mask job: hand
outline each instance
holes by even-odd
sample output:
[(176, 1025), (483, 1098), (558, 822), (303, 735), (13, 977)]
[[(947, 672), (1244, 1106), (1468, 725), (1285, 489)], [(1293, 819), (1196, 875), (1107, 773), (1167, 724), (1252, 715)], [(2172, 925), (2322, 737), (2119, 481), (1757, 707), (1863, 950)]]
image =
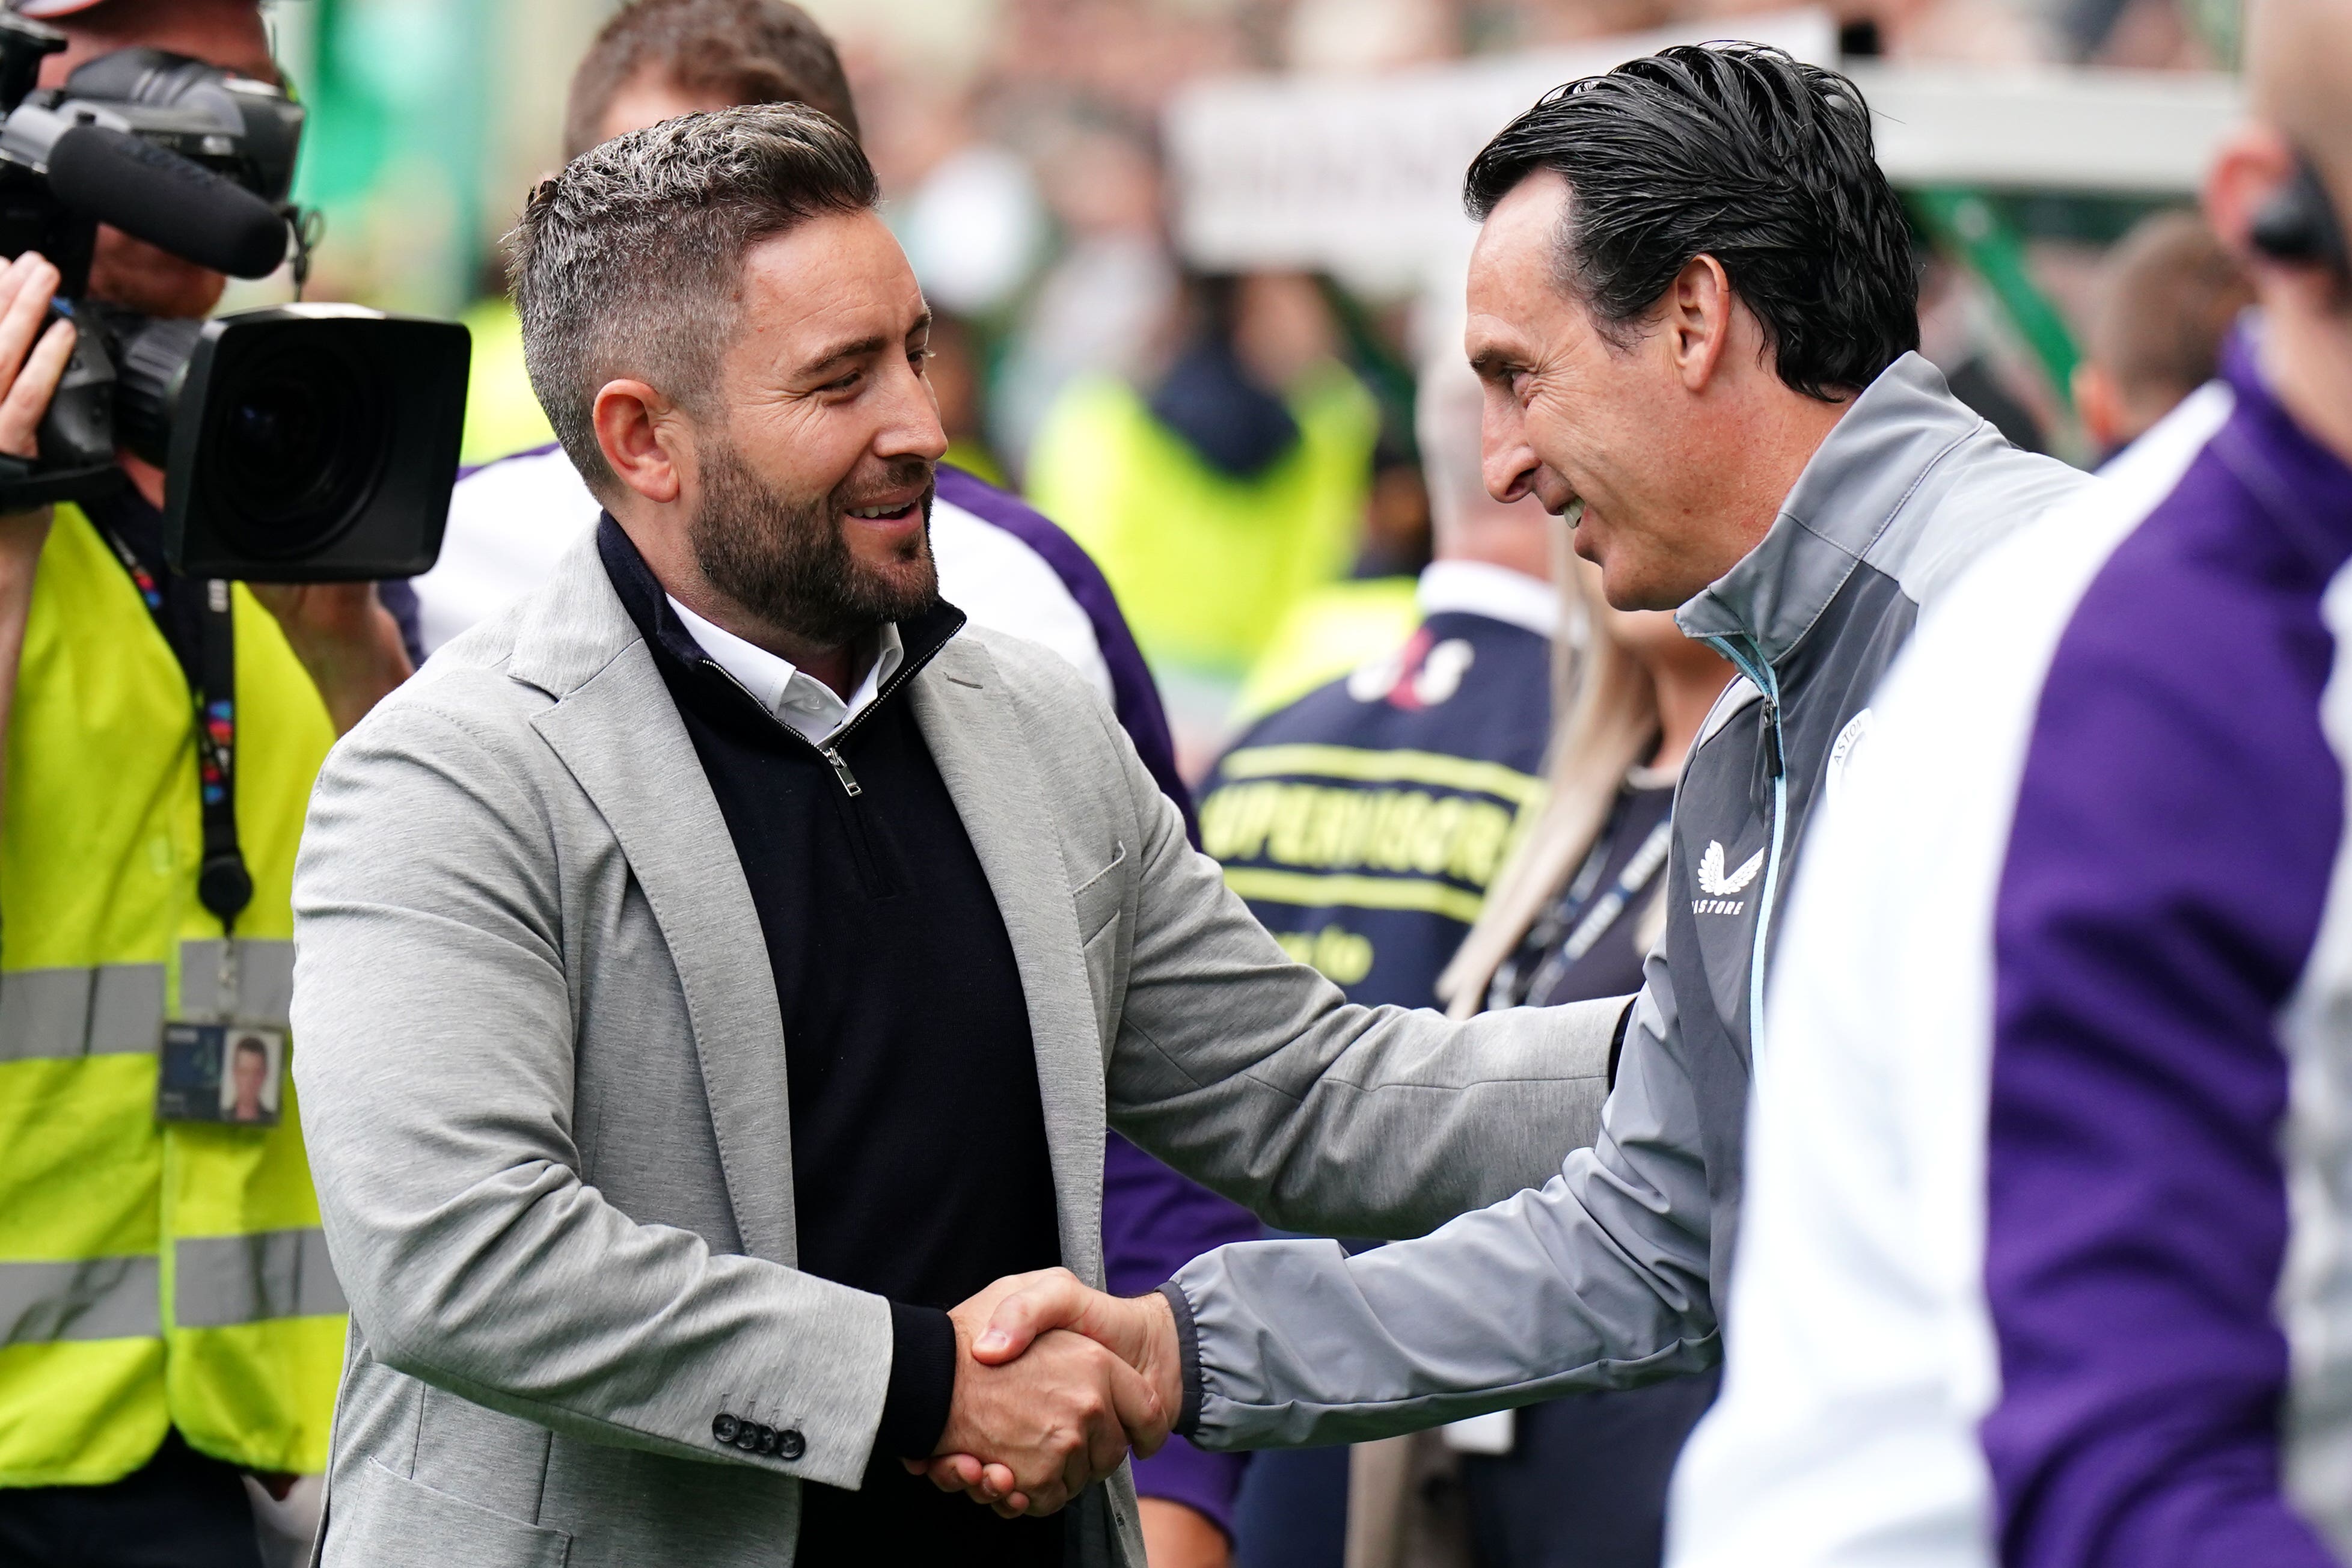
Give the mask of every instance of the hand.
[[(972, 1491), (1005, 1517), (1051, 1514), (1082, 1489), (1117, 1470), (1130, 1442), (1147, 1455), (1161, 1444), (1173, 1414), (1132, 1366), (1085, 1336), (1055, 1331), (1041, 1333), (1024, 1357), (1002, 1356), (994, 1365), (975, 1359), (971, 1347), (1001, 1300), (1040, 1274), (999, 1281), (949, 1312), (957, 1341), (957, 1369), (949, 1417), (936, 1453), (966, 1464), (940, 1474), (939, 1458), (929, 1468), (940, 1489)], [(994, 1472), (1003, 1484), (979, 1496), (983, 1469)], [(910, 1473), (926, 1472), (922, 1461), (907, 1460)], [(990, 1455), (986, 1467), (968, 1455)]]
[(76, 339), (73, 324), (61, 319), (42, 327), (60, 277), (57, 268), (37, 252), (26, 251), (0, 270), (0, 453), (28, 459), (37, 455), (37, 433), (70, 357)]
[(413, 673), (395, 620), (378, 600), (371, 582), (307, 584), (248, 584), (257, 599), (273, 614), (323, 699), (338, 734), (346, 733), (381, 699)]
[[(37, 431), (72, 353), (77, 335), (71, 322), (60, 320), (41, 327), (60, 276), (56, 268), (36, 252), (27, 251), (0, 269), (0, 453), (30, 460), (37, 456)], [(52, 510), (46, 506), (0, 518), (0, 599), (18, 611), (29, 599), (33, 572), (50, 525)]]
[[(1007, 1367), (1064, 1331), (1074, 1331), (1100, 1345), (1138, 1373), (1162, 1414), (1157, 1431), (1135, 1446), (1146, 1457), (1155, 1451), (1181, 1405), (1181, 1365), (1173, 1316), (1165, 1299), (1157, 1293), (1126, 1300), (1091, 1289), (1067, 1270), (1056, 1268), (1001, 1279), (955, 1310), (982, 1326), (971, 1344), (971, 1358), (981, 1366)], [(1008, 1516), (1037, 1510), (1015, 1468), (986, 1458), (987, 1450), (943, 1440), (927, 1470), (941, 1490), (961, 1490)]]
[[(1010, 1468), (1003, 1464), (985, 1465), (971, 1454), (944, 1451), (930, 1460), (901, 1459), (908, 1474), (928, 1474), (940, 1491), (964, 1490), (974, 1501), (994, 1505), (1001, 1515), (1013, 1518), (1023, 1512), (1028, 1500), (1024, 1496), (1017, 1504), (1010, 1500), (1017, 1493)], [(1000, 1301), (1033, 1285), (1068, 1272), (1055, 1268), (1001, 1278), (949, 1311), (956, 1329), (959, 1369), (968, 1355), (968, 1342), (985, 1331)], [(993, 1358), (984, 1364), (998, 1364), (1002, 1358)]]

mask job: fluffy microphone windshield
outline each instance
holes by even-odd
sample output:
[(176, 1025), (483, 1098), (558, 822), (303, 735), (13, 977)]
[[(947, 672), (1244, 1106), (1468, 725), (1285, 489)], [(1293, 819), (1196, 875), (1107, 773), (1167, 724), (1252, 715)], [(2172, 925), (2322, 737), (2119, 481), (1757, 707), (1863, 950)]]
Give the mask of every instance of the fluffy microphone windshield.
[(47, 156), (49, 183), (60, 202), (205, 268), (241, 278), (258, 279), (272, 273), (287, 256), (288, 232), (284, 220), (266, 201), (233, 182), (131, 134), (102, 126), (79, 125), (66, 131), (52, 145)]

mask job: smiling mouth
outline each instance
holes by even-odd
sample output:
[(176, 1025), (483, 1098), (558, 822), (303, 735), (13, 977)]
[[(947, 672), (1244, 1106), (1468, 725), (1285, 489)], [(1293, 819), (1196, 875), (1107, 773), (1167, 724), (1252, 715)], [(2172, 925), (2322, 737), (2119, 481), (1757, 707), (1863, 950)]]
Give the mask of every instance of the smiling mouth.
[(862, 521), (906, 521), (919, 510), (922, 497), (919, 494), (906, 500), (880, 505), (847, 509), (846, 516)]

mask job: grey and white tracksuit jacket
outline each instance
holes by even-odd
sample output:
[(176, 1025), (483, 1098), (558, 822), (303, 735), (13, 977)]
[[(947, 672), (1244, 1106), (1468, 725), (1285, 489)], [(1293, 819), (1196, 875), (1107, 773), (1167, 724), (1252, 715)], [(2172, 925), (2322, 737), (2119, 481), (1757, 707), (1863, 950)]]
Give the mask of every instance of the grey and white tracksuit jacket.
[(2020, 452), (1953, 397), (1928, 362), (1908, 353), (1868, 386), (1811, 458), (1759, 546), (1678, 614), (1685, 632), (1716, 644), (1742, 672), (1713, 710), (1685, 766), (1675, 803), (1666, 934), (1636, 998), (1581, 1005), (1596, 1031), (1623, 1030), (1618, 1072), (1596, 1146), (1573, 1152), (1559, 1177), (1422, 1237), (1350, 1257), (1327, 1239), (1241, 1244), (1204, 1255), (1163, 1288), (1175, 1306), (1187, 1365), (1181, 1431), (1214, 1448), (1362, 1440), (1592, 1387), (1622, 1385), (1711, 1364), (1722, 1354), (1719, 1317), (1739, 1207), (1746, 1108), (1753, 1062), (1769, 1071), (1771, 1043), (1751, 1037), (1776, 901), (1784, 894), (1809, 815), (1868, 727), (1871, 691), (1910, 633), (1919, 609), (1982, 551), (2090, 481), (2061, 462)]

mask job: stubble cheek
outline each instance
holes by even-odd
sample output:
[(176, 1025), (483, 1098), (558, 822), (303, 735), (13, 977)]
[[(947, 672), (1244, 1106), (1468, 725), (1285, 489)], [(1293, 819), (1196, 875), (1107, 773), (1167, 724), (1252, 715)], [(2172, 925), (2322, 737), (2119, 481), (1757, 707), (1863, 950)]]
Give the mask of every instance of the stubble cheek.
[(939, 591), (937, 570), (926, 532), (908, 539), (886, 542), (867, 540), (853, 544), (850, 553), (862, 575), (888, 596), (903, 599), (920, 599), (936, 595)]

